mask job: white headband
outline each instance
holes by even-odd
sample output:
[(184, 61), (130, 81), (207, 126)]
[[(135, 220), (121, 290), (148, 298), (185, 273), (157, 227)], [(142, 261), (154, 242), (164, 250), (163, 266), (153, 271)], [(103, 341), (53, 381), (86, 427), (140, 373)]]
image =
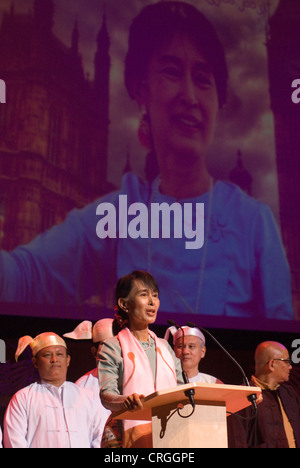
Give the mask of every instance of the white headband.
[(174, 326), (170, 326), (166, 331), (164, 338), (168, 341), (170, 333), (172, 334), (173, 338), (173, 345), (175, 345), (177, 339), (182, 337), (182, 336), (184, 332), (184, 336), (197, 336), (201, 341), (204, 346), (206, 342), (203, 334), (198, 328), (185, 326), (178, 328)]

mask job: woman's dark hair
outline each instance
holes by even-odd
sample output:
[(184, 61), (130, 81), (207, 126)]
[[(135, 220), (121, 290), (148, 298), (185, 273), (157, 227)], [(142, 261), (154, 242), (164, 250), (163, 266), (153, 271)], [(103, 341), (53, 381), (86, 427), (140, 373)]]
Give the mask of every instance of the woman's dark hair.
[(228, 74), (224, 50), (213, 26), (200, 11), (191, 5), (180, 1), (160, 1), (160, 2), (148, 5), (142, 10), (134, 20), (130, 29), (128, 51), (125, 62), (125, 84), (131, 98), (135, 99), (135, 88), (137, 83), (145, 78), (148, 64), (154, 52), (160, 48), (163, 42), (172, 38), (176, 32), (186, 36), (191, 39), (203, 54), (205, 58), (210, 65), (215, 78), (220, 109), (225, 104), (227, 92), (227, 86)]
[(118, 300), (121, 298), (127, 298), (129, 295), (134, 285), (134, 281), (138, 280), (151, 290), (159, 293), (159, 288), (156, 281), (152, 275), (146, 271), (136, 270), (131, 273), (120, 278), (117, 283), (115, 291), (115, 301), (116, 305), (115, 308), (116, 314), (116, 318), (119, 323), (121, 327), (126, 326), (125, 323), (122, 325), (121, 321), (127, 322), (127, 315), (118, 305)]

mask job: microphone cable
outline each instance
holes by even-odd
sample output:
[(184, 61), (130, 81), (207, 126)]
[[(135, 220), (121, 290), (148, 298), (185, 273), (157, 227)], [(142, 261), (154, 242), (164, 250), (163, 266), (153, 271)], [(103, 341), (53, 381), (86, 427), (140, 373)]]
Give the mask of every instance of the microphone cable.
[[(222, 350), (231, 360), (238, 368), (240, 371), (243, 377), (244, 384), (250, 388), (250, 384), (248, 379), (242, 367), (241, 366), (235, 359), (213, 335), (207, 330), (205, 328), (196, 326), (194, 323), (189, 321), (186, 325), (192, 328), (197, 328), (208, 335)], [(250, 417), (245, 417), (236, 413), (232, 413), (228, 411), (227, 410), (227, 414), (234, 415), (243, 419), (249, 420), (256, 418), (257, 414), (257, 404), (256, 402), (257, 398), (256, 394), (250, 394), (252, 395), (248, 395), (247, 399), (251, 404), (254, 410), (254, 414)]]
[[(180, 361), (181, 359), (182, 374), (183, 380), (185, 384), (188, 384), (189, 382), (187, 375), (183, 368), (183, 359), (184, 339), (184, 329), (173, 320), (169, 319), (170, 320), (167, 320), (168, 324), (174, 326), (179, 329), (181, 330), (182, 336), (182, 349), (181, 356)], [(187, 418), (191, 416), (194, 412), (195, 410), (195, 403), (194, 398), (195, 392), (194, 388), (191, 388), (184, 391), (185, 396), (187, 396), (189, 400), (192, 407), (192, 409), (191, 413), (186, 416), (182, 415), (179, 410), (182, 408), (177, 408), (178, 414), (183, 418)]]

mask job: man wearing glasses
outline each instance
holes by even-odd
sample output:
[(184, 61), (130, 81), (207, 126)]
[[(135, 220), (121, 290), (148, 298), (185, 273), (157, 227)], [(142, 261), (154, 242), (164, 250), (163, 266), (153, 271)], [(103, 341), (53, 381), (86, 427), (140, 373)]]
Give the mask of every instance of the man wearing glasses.
[(288, 382), (292, 364), (288, 351), (282, 344), (272, 341), (265, 341), (258, 345), (255, 352), (255, 373), (251, 380), (251, 385), (262, 387), (263, 401), (258, 405), (256, 417), (252, 417), (251, 409), (247, 408), (238, 414), (240, 416), (231, 416), (228, 421), (229, 447), (270, 448), (300, 448), (300, 398)]

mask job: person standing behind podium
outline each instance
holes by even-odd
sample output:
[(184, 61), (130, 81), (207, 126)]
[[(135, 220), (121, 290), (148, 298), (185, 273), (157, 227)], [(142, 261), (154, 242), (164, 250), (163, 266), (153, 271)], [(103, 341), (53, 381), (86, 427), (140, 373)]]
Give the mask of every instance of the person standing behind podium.
[(181, 361), (183, 370), (186, 372), (189, 382), (216, 383), (220, 384), (223, 382), (211, 375), (205, 373), (199, 372), (199, 367), (200, 361), (206, 356), (206, 343), (204, 335), (198, 328), (185, 326), (177, 329), (177, 328), (173, 326), (168, 328), (164, 338), (168, 339), (170, 331), (173, 337), (173, 343), (175, 354)]
[[(255, 352), (255, 374), (251, 379), (250, 384), (262, 388), (262, 401), (257, 407), (257, 416), (254, 420), (251, 416), (249, 408), (242, 410), (238, 416), (233, 415), (228, 418), (228, 439), (230, 448), (300, 448), (300, 400), (298, 395), (295, 391), (292, 386), (288, 384), (289, 376), (292, 366), (288, 350), (280, 343), (272, 341), (265, 341), (258, 345)], [(238, 417), (240, 414), (243, 418)]]
[[(122, 329), (117, 336), (106, 340), (100, 351), (98, 367), (100, 386), (100, 396), (103, 405), (112, 411), (126, 410), (133, 411), (143, 408), (142, 398), (158, 390), (173, 387), (182, 382), (182, 372), (180, 360), (176, 358), (174, 352), (166, 341), (157, 337), (153, 332), (149, 330), (149, 325), (154, 324), (156, 319), (160, 303), (159, 298), (159, 288), (154, 278), (149, 273), (142, 271), (135, 271), (120, 278), (117, 284), (115, 293), (117, 316)], [(152, 447), (151, 423), (133, 420), (123, 420), (122, 447)]]

